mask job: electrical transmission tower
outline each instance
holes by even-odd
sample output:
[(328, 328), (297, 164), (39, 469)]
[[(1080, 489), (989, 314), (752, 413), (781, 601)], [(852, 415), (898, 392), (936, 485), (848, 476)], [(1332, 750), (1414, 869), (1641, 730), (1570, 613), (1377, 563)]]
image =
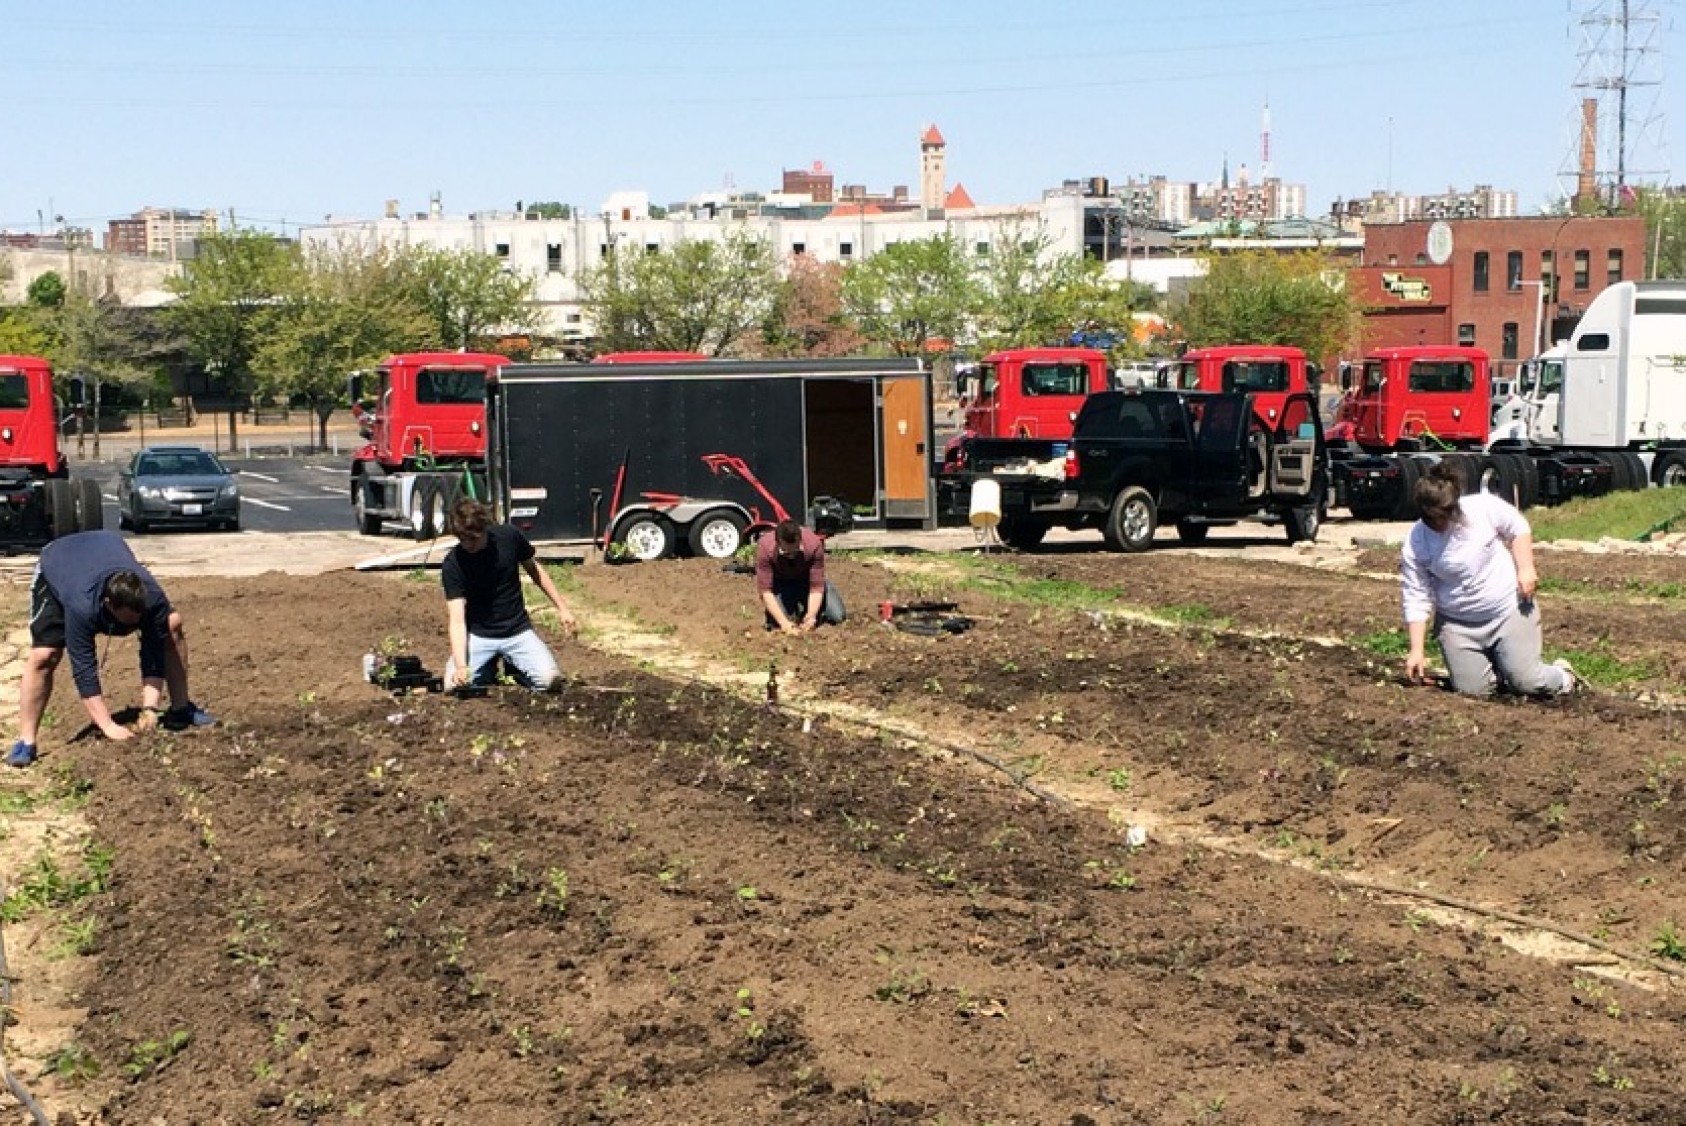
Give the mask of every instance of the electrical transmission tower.
[(1577, 182), (1576, 193), (1593, 186), (1599, 200), (1613, 207), (1625, 202), (1630, 185), (1639, 181), (1665, 182), (1669, 178), (1661, 104), (1663, 22), (1657, 10), (1661, 0), (1575, 0), (1574, 30), (1579, 34), (1579, 65), (1574, 87), (1580, 94), (1581, 112), (1576, 116), (1579, 138), (1564, 177)]

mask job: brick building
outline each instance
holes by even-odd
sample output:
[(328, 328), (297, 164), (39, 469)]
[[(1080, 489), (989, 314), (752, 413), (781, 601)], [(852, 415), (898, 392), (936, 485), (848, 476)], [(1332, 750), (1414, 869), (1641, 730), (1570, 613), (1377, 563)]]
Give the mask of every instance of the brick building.
[(1504, 369), (1567, 336), (1592, 299), (1610, 284), (1644, 277), (1644, 221), (1640, 216), (1555, 216), (1410, 222), (1365, 226), (1364, 265), (1350, 270), (1349, 279), (1366, 311), (1366, 346), (1453, 343), (1484, 348)]

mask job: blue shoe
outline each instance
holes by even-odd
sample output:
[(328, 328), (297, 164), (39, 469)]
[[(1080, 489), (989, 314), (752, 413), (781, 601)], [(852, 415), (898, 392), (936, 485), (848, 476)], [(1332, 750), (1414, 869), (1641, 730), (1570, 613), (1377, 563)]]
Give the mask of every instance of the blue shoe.
[(196, 727), (212, 726), (217, 722), (214, 716), (191, 701), (184, 705), (172, 708), (165, 712), (161, 721), (164, 727), (175, 730)]
[(34, 744), (27, 743), (20, 739), (13, 744), (6, 758), (7, 765), (18, 768), (24, 768), (33, 764), (37, 758), (37, 750)]

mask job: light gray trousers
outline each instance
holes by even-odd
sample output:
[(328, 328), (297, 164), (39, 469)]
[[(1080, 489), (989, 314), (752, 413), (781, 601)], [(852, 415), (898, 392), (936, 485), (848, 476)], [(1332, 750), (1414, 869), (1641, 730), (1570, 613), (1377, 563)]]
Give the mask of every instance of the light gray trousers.
[(1532, 601), (1512, 607), (1510, 612), (1484, 623), (1469, 623), (1436, 616), (1435, 630), (1454, 689), (1463, 694), (1486, 697), (1501, 689), (1524, 695), (1553, 695), (1570, 691), (1574, 680), (1564, 669), (1542, 663), (1542, 636), (1538, 606)]

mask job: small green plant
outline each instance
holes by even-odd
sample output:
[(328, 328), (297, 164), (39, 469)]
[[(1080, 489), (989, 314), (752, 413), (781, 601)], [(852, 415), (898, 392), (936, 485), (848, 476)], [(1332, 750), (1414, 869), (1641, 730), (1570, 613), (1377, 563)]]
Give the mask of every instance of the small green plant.
[(749, 987), (745, 986), (738, 989), (736, 993), (736, 1004), (733, 1015), (742, 1022), (745, 1036), (751, 1041), (758, 1041), (765, 1035), (766, 1029), (765, 1024), (757, 1018), (753, 993)]
[(47, 1070), (61, 1082), (74, 1086), (97, 1077), (100, 1072), (99, 1064), (91, 1050), (76, 1042), (71, 1042), (49, 1054), (44, 1061)]
[(1119, 767), (1108, 770), (1105, 775), (1106, 784), (1114, 791), (1122, 793), (1131, 789), (1133, 782), (1132, 773), (1128, 768)]
[(568, 906), (569, 888), (569, 876), (565, 869), (548, 868), (544, 875), (544, 885), (538, 896), (539, 907), (553, 911), (558, 916), (565, 914)]
[(127, 1062), (123, 1066), (122, 1070), (125, 1075), (137, 1079), (155, 1072), (184, 1050), (191, 1042), (192, 1034), (185, 1030), (177, 1030), (160, 1040), (148, 1040), (135, 1044), (130, 1050)]
[(60, 924), (61, 939), (49, 952), (49, 956), (55, 958), (77, 957), (89, 955), (97, 949), (98, 924), (94, 918), (86, 917), (66, 921)]
[(1662, 958), (1672, 961), (1686, 961), (1686, 944), (1678, 932), (1676, 924), (1673, 920), (1667, 920), (1661, 925), (1649, 944), (1650, 951)]

